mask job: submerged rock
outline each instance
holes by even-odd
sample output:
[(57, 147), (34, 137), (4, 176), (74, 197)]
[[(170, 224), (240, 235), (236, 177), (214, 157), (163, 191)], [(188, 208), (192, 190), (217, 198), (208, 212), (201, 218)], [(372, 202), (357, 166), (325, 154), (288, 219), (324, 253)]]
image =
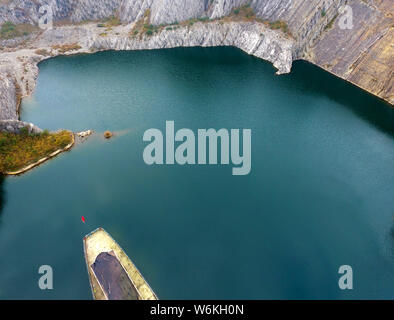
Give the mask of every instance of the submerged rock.
[(113, 133), (109, 131), (105, 131), (104, 134), (104, 138), (109, 139), (112, 137), (113, 137)]

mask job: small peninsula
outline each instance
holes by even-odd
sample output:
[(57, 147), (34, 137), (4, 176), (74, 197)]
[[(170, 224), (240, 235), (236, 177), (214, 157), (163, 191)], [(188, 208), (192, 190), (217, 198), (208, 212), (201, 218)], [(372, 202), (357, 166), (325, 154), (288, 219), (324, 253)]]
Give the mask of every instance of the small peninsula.
[(74, 143), (74, 134), (66, 130), (53, 133), (46, 131), (38, 133), (29, 133), (28, 127), (24, 127), (19, 134), (4, 132), (0, 132), (0, 174), (11, 175), (19, 175), (41, 164), (47, 160), (54, 157), (62, 152), (70, 149)]

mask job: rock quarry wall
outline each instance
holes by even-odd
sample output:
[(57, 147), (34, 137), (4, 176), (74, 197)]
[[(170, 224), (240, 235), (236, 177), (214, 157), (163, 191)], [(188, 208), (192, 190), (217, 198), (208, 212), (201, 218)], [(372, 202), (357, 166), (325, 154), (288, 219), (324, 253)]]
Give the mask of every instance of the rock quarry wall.
[[(0, 120), (19, 120), (18, 110), (20, 98), (29, 95), (34, 89), (38, 73), (37, 65), (40, 61), (61, 54), (71, 54), (112, 49), (125, 50), (157, 49), (184, 46), (235, 46), (248, 53), (271, 62), (278, 70), (278, 74), (290, 72), (293, 59), (305, 59), (348, 81), (394, 104), (393, 74), (394, 60), (393, 50), (394, 2), (389, 0), (198, 0), (0, 0), (0, 24), (9, 21), (15, 23), (37, 25), (42, 15), (39, 8), (44, 5), (51, 5), (55, 27), (49, 30), (39, 30), (31, 35), (13, 39), (0, 39)], [(133, 36), (131, 32), (144, 19), (155, 26), (177, 23), (176, 29), (161, 27), (153, 35), (141, 34)], [(340, 7), (346, 4), (352, 8), (353, 18), (353, 29), (341, 29), (338, 22), (341, 18)], [(255, 17), (245, 20), (233, 19), (234, 9), (248, 4), (254, 11)], [(105, 31), (97, 26), (97, 21), (112, 16), (118, 17), (122, 23)], [(282, 22), (289, 30), (274, 29), (269, 22)], [(193, 18), (206, 18), (192, 25), (182, 22)], [(61, 45), (78, 45), (62, 52)]]

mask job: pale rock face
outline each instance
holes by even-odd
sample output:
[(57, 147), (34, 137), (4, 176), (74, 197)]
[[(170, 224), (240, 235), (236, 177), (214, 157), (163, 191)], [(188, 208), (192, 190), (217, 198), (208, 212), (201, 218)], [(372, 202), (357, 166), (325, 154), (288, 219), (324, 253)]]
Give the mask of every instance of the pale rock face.
[(0, 71), (0, 120), (11, 119), (18, 119), (18, 114), (16, 104), (17, 90), (15, 84), (15, 80), (3, 67)]
[(137, 41), (136, 38), (122, 37), (98, 37), (90, 39), (85, 45), (98, 50), (110, 49), (119, 50), (133, 50), (152, 49), (200, 46), (206, 47), (215, 46), (235, 46), (243, 50), (248, 53), (272, 62), (277, 69), (279, 74), (290, 72), (292, 61), (292, 55), (293, 41), (284, 37), (280, 33), (267, 29), (262, 25), (247, 22), (241, 23), (225, 23), (214, 22), (210, 23), (197, 23), (191, 27), (180, 28), (175, 30), (164, 30), (160, 33), (149, 37), (145, 37)]
[(209, 1), (182, 0), (184, 1), (176, 0), (163, 0), (159, 1), (153, 1), (151, 8), (151, 23), (156, 24), (179, 22), (192, 18), (196, 18), (200, 17), (204, 15), (206, 8), (206, 3)]
[(31, 53), (30, 50), (20, 51), (20, 54), (16, 56), (12, 53), (10, 54), (0, 54), (0, 120), (8, 120), (6, 119), (18, 120), (19, 117), (18, 108), (19, 99), (30, 94), (35, 86), (38, 73), (37, 63), (41, 60), (41, 57)]
[(42, 130), (31, 123), (15, 120), (0, 120), (0, 132), (19, 133), (20, 133), (23, 128), (27, 128), (29, 134), (38, 134), (43, 132), (43, 130)]
[[(43, 5), (48, 5), (52, 7), (54, 21), (69, 21), (75, 23), (88, 20), (97, 20), (117, 14), (123, 23), (131, 23), (142, 18), (146, 12), (150, 11), (150, 22), (155, 25), (179, 22), (192, 18), (208, 17), (212, 19), (220, 18), (230, 14), (233, 9), (248, 4), (252, 7), (259, 18), (270, 21), (285, 21), (293, 35), (300, 41), (297, 52), (301, 53), (307, 44), (314, 41), (320, 34), (328, 21), (336, 15), (340, 6), (345, 4), (346, 0), (315, 0), (311, 1), (299, 0), (38, 0), (34, 1), (16, 0), (9, 0), (6, 5), (0, 6), (0, 22), (9, 21), (16, 23), (28, 23), (37, 24), (41, 15), (38, 9)], [(321, 13), (323, 9), (327, 17), (322, 24)]]
[(216, 1), (211, 1), (211, 5), (208, 9), (209, 13), (209, 17), (212, 19), (220, 18), (230, 14), (233, 9), (250, 3), (250, 1), (248, 0), (231, 0), (233, 1), (225, 0), (214, 0)]

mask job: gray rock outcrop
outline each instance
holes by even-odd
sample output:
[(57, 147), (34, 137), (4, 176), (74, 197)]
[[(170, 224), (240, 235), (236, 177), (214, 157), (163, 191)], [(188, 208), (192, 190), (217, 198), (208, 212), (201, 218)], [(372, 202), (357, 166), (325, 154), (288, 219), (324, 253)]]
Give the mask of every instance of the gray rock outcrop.
[(22, 129), (26, 128), (28, 134), (38, 134), (44, 132), (39, 128), (31, 123), (15, 120), (0, 120), (0, 132), (6, 132), (20, 134)]

